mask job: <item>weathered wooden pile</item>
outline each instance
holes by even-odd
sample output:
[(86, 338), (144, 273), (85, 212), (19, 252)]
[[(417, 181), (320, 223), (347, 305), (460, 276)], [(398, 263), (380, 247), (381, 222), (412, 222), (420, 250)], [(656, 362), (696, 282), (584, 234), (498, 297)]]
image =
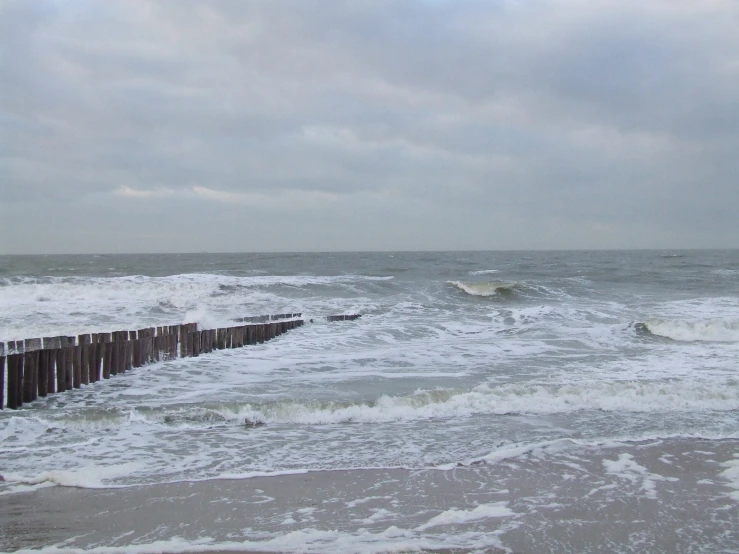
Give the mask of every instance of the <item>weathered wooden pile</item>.
[(331, 322), (336, 321), (348, 321), (355, 320), (361, 317), (361, 314), (350, 314), (346, 315), (336, 315), (326, 316), (327, 321)]
[(7, 407), (14, 410), (38, 398), (78, 388), (150, 363), (182, 357), (193, 357), (216, 350), (241, 347), (261, 343), (302, 325), (301, 314), (280, 314), (253, 318), (241, 318), (241, 322), (261, 321), (232, 327), (204, 330), (198, 330), (197, 323), (146, 328), (133, 331), (124, 331), (28, 339), (0, 344), (0, 409), (4, 407), (5, 365), (7, 358)]

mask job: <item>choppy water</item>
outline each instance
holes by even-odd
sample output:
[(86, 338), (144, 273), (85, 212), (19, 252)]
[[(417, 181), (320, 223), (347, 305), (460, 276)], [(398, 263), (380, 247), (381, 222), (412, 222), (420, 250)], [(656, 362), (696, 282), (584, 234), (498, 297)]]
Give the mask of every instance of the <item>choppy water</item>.
[[(262, 345), (158, 364), (0, 414), (0, 495), (14, 495), (51, 484), (86, 487), (114, 487), (294, 473), (311, 470), (472, 467), (526, 454), (549, 445), (576, 444), (578, 448), (622, 448), (652, 440), (705, 439), (710, 444), (735, 444), (739, 431), (739, 251), (282, 254), (0, 257), (0, 340), (123, 329), (197, 321), (204, 328), (223, 326), (235, 317), (297, 311), (314, 322)], [(733, 460), (716, 460), (719, 496), (737, 499), (739, 480)], [(616, 456), (600, 470), (629, 476), (629, 459)], [(328, 323), (320, 318), (336, 313), (362, 313), (358, 321)], [(632, 492), (653, 499), (657, 484)], [(418, 532), (439, 532), (435, 524)], [(496, 504), (496, 515), (511, 508)]]

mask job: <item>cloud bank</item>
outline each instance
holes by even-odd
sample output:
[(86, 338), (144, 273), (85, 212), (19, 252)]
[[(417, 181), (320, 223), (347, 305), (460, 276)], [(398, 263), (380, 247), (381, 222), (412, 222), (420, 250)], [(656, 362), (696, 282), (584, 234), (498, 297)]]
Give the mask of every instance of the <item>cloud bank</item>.
[(486, 2), (475, 0), (300, 0), (272, 2), (231, 0), (55, 1), (0, 0), (0, 253), (202, 251), (265, 251), (739, 247), (739, 160), (739, 3), (719, 0), (541, 0)]

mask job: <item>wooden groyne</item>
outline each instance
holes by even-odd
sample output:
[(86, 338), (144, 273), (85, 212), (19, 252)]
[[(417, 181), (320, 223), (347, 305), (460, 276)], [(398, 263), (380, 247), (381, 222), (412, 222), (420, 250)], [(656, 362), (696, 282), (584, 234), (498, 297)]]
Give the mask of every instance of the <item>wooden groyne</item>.
[[(13, 410), (38, 398), (79, 388), (151, 363), (185, 357), (196, 357), (216, 350), (235, 348), (262, 343), (304, 324), (300, 313), (250, 317), (236, 320), (244, 324), (233, 327), (199, 330), (197, 323), (145, 328), (133, 331), (121, 331), (28, 339), (0, 343), (0, 410), (5, 406)], [(7, 366), (7, 382), (4, 382), (6, 362)]]
[(361, 317), (361, 314), (351, 314), (347, 315), (336, 315), (326, 316), (326, 320), (330, 322), (339, 321), (350, 321), (358, 319)]

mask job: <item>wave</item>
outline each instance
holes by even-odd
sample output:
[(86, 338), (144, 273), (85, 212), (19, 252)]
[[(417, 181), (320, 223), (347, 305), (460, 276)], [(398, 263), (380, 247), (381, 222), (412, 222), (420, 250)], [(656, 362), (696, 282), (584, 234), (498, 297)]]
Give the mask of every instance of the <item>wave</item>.
[(481, 275), (497, 273), (500, 271), (496, 269), (490, 269), (488, 270), (482, 270), (470, 271), (469, 274), (472, 275)]
[(513, 296), (518, 285), (516, 283), (498, 282), (478, 283), (474, 282), (448, 281), (447, 284), (455, 287), (472, 296), (487, 297), (509, 297)]
[(691, 342), (697, 341), (710, 342), (734, 342), (739, 341), (739, 321), (724, 319), (711, 319), (700, 321), (686, 321), (663, 319), (650, 319), (634, 325), (637, 331), (671, 339), (676, 341)]
[(481, 385), (467, 391), (444, 389), (421, 391), (405, 396), (382, 395), (374, 401), (356, 402), (312, 401), (284, 401), (265, 403), (234, 403), (100, 411), (95, 413), (88, 411), (51, 420), (39, 418), (24, 423), (15, 418), (17, 424), (37, 426), (37, 433), (62, 432), (71, 428), (104, 430), (122, 426), (151, 425), (169, 429), (183, 429), (219, 426), (241, 426), (248, 429), (274, 425), (322, 425), (391, 423), (472, 417), (480, 415), (555, 414), (592, 410), (615, 412), (686, 412), (729, 411), (739, 409), (739, 380), (727, 379), (713, 382), (672, 380), (644, 381), (587, 382), (565, 385), (508, 385), (496, 387)]
[(33, 485), (50, 486), (56, 485), (66, 487), (99, 489), (97, 488), (110, 488), (114, 486), (105, 482), (119, 476), (126, 476), (144, 466), (140, 463), (130, 462), (129, 463), (109, 465), (110, 466), (91, 465), (78, 469), (44, 471), (31, 477), (13, 473), (2, 475), (3, 480), (7, 482), (33, 486)]

